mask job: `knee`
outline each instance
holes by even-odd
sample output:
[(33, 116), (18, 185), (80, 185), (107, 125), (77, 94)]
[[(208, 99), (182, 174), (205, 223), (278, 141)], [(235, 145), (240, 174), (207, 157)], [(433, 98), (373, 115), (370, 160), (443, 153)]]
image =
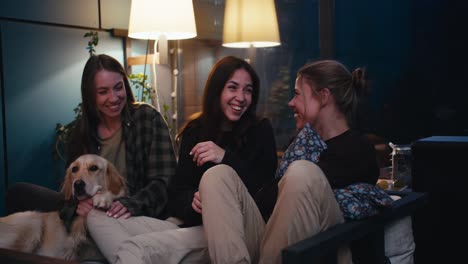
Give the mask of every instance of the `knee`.
[(18, 192), (22, 192), (23, 190), (27, 190), (33, 186), (32, 184), (23, 182), (19, 182), (14, 184), (9, 188), (8, 187), (7, 194), (11, 192), (11, 193)]
[(26, 195), (32, 191), (34, 185), (27, 183), (21, 182), (17, 182), (19, 183), (16, 183), (7, 190), (6, 195), (6, 202), (9, 203), (13, 203), (25, 195)]
[(204, 173), (202, 177), (199, 185), (199, 189), (208, 188), (215, 188), (221, 186), (227, 186), (225, 185), (231, 186), (235, 181), (238, 178), (236, 173), (233, 168), (227, 165), (221, 164), (210, 168)]
[(63, 194), (59, 192), (53, 190), (39, 185), (29, 183), (21, 182), (22, 183), (17, 183), (10, 187), (6, 194), (7, 208), (8, 209), (19, 211), (34, 210), (42, 211), (46, 212), (55, 211), (59, 209), (63, 206)]
[(291, 163), (286, 171), (279, 184), (284, 186), (285, 188), (294, 189), (295, 192), (299, 191), (310, 191), (311, 188), (323, 188), (328, 182), (322, 170), (315, 163), (305, 160), (298, 160)]
[(18, 202), (22, 196), (24, 192), (25, 186), (27, 184), (21, 183), (16, 183), (11, 187), (7, 190), (5, 198), (6, 206), (6, 210), (7, 214), (9, 214), (17, 212), (22, 210), (23, 209), (18, 207), (20, 207)]

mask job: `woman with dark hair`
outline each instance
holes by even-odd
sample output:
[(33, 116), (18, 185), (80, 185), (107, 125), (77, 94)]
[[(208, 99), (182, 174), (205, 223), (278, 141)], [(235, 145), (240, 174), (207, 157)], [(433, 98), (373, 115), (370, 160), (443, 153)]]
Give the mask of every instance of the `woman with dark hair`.
[(210, 168), (218, 164), (226, 164), (235, 170), (253, 196), (267, 180), (273, 178), (277, 163), (275, 142), (270, 122), (266, 119), (257, 119), (256, 108), (259, 96), (259, 80), (257, 74), (247, 62), (235, 57), (230, 56), (222, 59), (214, 65), (206, 83), (203, 97), (202, 110), (197, 117), (187, 123), (181, 130), (177, 138), (181, 141), (178, 168), (170, 186), (171, 198), (169, 203), (173, 216), (177, 217), (184, 221), (184, 226), (189, 226), (201, 224), (201, 215), (198, 211), (198, 206), (192, 209), (192, 199), (195, 204), (200, 204), (197, 189), (203, 174)]
[[(178, 139), (187, 129), (198, 125), (202, 130), (201, 136), (205, 139), (215, 140), (223, 135), (223, 128), (220, 124), (226, 123), (227, 121), (236, 122), (234, 132), (238, 135), (244, 135), (246, 130), (257, 121), (256, 108), (258, 102), (260, 81), (256, 73), (250, 64), (243, 60), (230, 56), (228, 56), (219, 61), (214, 65), (212, 70), (208, 77), (204, 91), (202, 105), (202, 111), (198, 113), (198, 117), (194, 120), (188, 122), (184, 128), (179, 132)], [(225, 86), (236, 70), (244, 70), (247, 74), (251, 76), (251, 83), (245, 92), (250, 93), (247, 106), (238, 117), (231, 117), (237, 113), (231, 113), (225, 110), (224, 102), (218, 103), (213, 102), (220, 102), (223, 92), (233, 89), (231, 88), (225, 90)], [(243, 137), (233, 137), (239, 140)], [(229, 85), (238, 85), (233, 82)]]
[(107, 214), (116, 218), (140, 215), (144, 215), (161, 218), (166, 216), (167, 193), (166, 189), (170, 178), (174, 174), (176, 163), (176, 159), (168, 127), (161, 114), (150, 105), (136, 102), (127, 77), (121, 64), (110, 56), (102, 54), (90, 57), (84, 68), (81, 87), (82, 99), (82, 117), (78, 122), (69, 145), (69, 160), (72, 161), (79, 156), (86, 153), (93, 153), (101, 155), (114, 164), (126, 179), (130, 196), (120, 199), (108, 210)]
[[(82, 104), (81, 102), (82, 115), (72, 135), (72, 140), (68, 147), (68, 155), (67, 164), (68, 164), (82, 154), (90, 152), (92, 148), (94, 153), (98, 151), (94, 149), (98, 143), (99, 134), (97, 136), (98, 127), (104, 127), (108, 120), (115, 120), (115, 126), (121, 127), (121, 116), (129, 116), (129, 110), (135, 102), (134, 96), (123, 68), (119, 62), (113, 58), (104, 54), (91, 56), (88, 60), (83, 71), (81, 83), (81, 90)], [(106, 115), (109, 111), (100, 111), (98, 107), (98, 97), (103, 97), (100, 95), (105, 95), (106, 90), (98, 91), (97, 85), (96, 81), (101, 81), (106, 73), (113, 73), (117, 79), (123, 78), (118, 84), (120, 86), (116, 90), (116, 96), (120, 101), (121, 105), (115, 112), (118, 114), (110, 114)]]
[[(81, 86), (82, 104), (82, 117), (78, 119), (66, 148), (67, 155), (67, 166), (79, 156), (85, 154), (97, 154), (105, 158), (115, 165), (122, 176), (126, 179), (128, 195), (113, 202), (111, 206), (107, 211), (93, 210), (92, 198), (80, 201), (76, 204), (64, 204), (61, 193), (28, 183), (20, 183), (12, 187), (8, 194), (8, 207), (13, 209), (9, 212), (24, 210), (36, 210), (47, 211), (60, 210), (64, 221), (76, 214), (87, 217), (89, 231), (105, 256), (110, 256), (107, 247), (109, 235), (102, 234), (103, 230), (113, 225), (106, 226), (107, 221), (116, 221), (134, 216), (143, 215), (163, 219), (168, 218), (167, 205), (168, 197), (167, 186), (171, 176), (175, 173), (176, 163), (175, 153), (167, 124), (160, 113), (150, 105), (136, 102), (123, 67), (117, 60), (110, 56), (103, 54), (90, 56), (83, 70)], [(14, 197), (21, 197), (23, 193), (28, 193), (29, 201), (19, 201)], [(119, 241), (115, 239), (109, 241)]]
[(206, 82), (201, 111), (182, 128), (178, 136), (180, 143), (178, 166), (169, 186), (169, 207), (172, 215), (183, 228), (145, 234), (132, 237), (121, 245), (116, 259), (117, 263), (177, 263), (181, 262), (202, 263), (212, 261), (216, 263), (236, 263), (218, 258), (218, 246), (231, 248), (233, 253), (244, 256), (255, 255), (256, 245), (260, 243), (263, 232), (264, 222), (253, 197), (265, 183), (272, 180), (277, 166), (276, 146), (272, 128), (268, 119), (256, 117), (256, 108), (259, 96), (259, 78), (250, 64), (243, 60), (232, 56), (227, 56), (218, 61), (213, 67)]

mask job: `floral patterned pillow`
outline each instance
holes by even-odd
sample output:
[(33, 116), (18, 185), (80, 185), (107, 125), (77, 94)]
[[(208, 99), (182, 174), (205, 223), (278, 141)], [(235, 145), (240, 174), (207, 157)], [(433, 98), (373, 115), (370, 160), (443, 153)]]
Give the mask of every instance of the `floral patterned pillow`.
[(320, 137), (312, 128), (310, 124), (306, 124), (303, 129), (299, 132), (293, 141), (288, 147), (284, 153), (282, 159), (278, 168), (276, 172), (275, 178), (279, 178), (283, 176), (288, 167), (293, 161), (298, 160), (308, 160), (317, 163), (319, 159), (321, 152), (327, 148), (326, 144)]
[(333, 189), (335, 197), (346, 220), (360, 220), (377, 214), (381, 210), (392, 206), (393, 200), (386, 192), (377, 186), (366, 183), (355, 183), (341, 189)]

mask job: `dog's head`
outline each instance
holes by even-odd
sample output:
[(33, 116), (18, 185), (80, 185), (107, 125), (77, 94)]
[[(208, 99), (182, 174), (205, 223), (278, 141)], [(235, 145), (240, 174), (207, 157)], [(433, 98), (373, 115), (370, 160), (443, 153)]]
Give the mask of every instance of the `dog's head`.
[(109, 191), (116, 194), (125, 188), (125, 182), (123, 177), (119, 173), (112, 163), (109, 162), (105, 159), (97, 155), (91, 154), (86, 154), (79, 157), (74, 161), (70, 165), (67, 169), (63, 185), (62, 186), (62, 192), (66, 200), (70, 200), (74, 197), (81, 200), (94, 196), (99, 191)]

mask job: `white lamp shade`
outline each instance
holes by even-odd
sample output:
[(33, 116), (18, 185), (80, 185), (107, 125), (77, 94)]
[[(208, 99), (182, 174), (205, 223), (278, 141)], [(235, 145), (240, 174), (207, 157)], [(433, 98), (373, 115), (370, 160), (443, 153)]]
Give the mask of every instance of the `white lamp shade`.
[(235, 48), (246, 48), (251, 46), (256, 47), (270, 47), (280, 45), (280, 39), (276, 11), (274, 0), (226, 0), (224, 17), (223, 38), (223, 46)]
[(130, 12), (128, 37), (139, 39), (158, 39), (163, 38), (171, 40), (192, 38), (197, 36), (194, 12), (192, 0), (132, 0)]

